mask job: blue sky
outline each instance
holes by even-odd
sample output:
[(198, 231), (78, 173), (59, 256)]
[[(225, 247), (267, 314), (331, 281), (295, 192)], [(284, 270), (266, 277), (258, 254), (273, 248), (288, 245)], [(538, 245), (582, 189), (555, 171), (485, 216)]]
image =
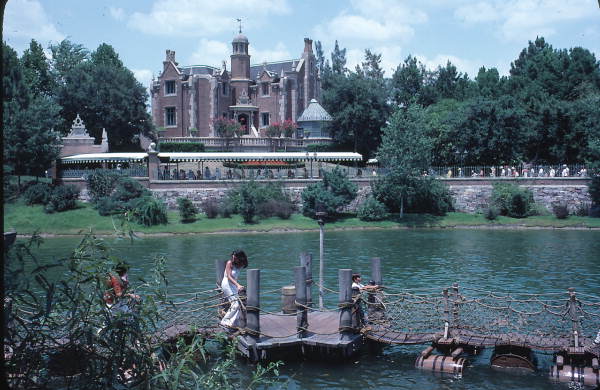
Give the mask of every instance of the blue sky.
[(366, 48), (382, 54), (386, 75), (390, 76), (397, 65), (411, 53), (431, 68), (450, 61), (473, 78), (480, 66), (495, 67), (503, 74), (507, 74), (511, 63), (530, 40), (542, 35), (556, 48), (584, 47), (592, 51), (600, 60), (600, 10), (598, 0), (313, 0), (105, 0), (88, 1), (76, 0), (9, 0), (4, 14), (3, 39), (21, 54), (33, 37), (44, 45), (67, 38), (92, 50), (103, 42), (113, 45), (125, 63), (145, 85), (161, 70), (166, 48), (175, 50), (179, 65), (204, 64), (218, 66), (229, 57), (231, 40), (237, 32), (236, 18), (242, 18), (242, 29), (249, 39), (253, 63), (298, 58), (303, 48), (303, 37), (322, 41), (328, 57), (336, 38), (347, 50), (348, 64), (352, 69), (360, 61)]

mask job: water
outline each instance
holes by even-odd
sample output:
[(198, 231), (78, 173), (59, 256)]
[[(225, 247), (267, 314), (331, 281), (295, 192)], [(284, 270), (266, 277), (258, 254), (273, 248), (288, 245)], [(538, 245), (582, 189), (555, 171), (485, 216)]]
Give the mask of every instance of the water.
[[(392, 230), (375, 231), (327, 232), (325, 241), (326, 285), (337, 290), (337, 268), (350, 268), (363, 274), (363, 280), (369, 281), (370, 257), (381, 257), (383, 261), (384, 284), (396, 288), (444, 288), (457, 281), (460, 285), (504, 292), (542, 293), (563, 291), (572, 286), (579, 292), (598, 295), (600, 283), (600, 231), (522, 230), (518, 231), (466, 230)], [(116, 254), (133, 265), (129, 275), (135, 280), (136, 276), (147, 277), (154, 255), (167, 256), (171, 292), (189, 292), (214, 288), (214, 259), (227, 259), (234, 248), (243, 248), (249, 256), (250, 268), (261, 268), (261, 291), (268, 291), (293, 283), (293, 267), (298, 265), (298, 254), (303, 251), (313, 252), (313, 278), (318, 279), (318, 233), (196, 235), (146, 238), (131, 244), (127, 241), (111, 241)], [(366, 388), (423, 389), (503, 389), (568, 389), (569, 385), (552, 383), (547, 378), (552, 356), (539, 354), (537, 373), (517, 374), (500, 372), (489, 367), (490, 349), (470, 359), (462, 378), (443, 376), (417, 370), (413, 367), (416, 356), (423, 346), (406, 347), (394, 346), (375, 352), (366, 352), (350, 363), (310, 362), (287, 363), (282, 370), (282, 379), (287, 381), (284, 386), (293, 389), (362, 389)], [(77, 238), (47, 239), (40, 252), (43, 257), (49, 258), (66, 255), (77, 243)], [(279, 309), (280, 295), (261, 296), (261, 306), (268, 310)], [(336, 297), (328, 294), (326, 302), (330, 307), (336, 304)]]

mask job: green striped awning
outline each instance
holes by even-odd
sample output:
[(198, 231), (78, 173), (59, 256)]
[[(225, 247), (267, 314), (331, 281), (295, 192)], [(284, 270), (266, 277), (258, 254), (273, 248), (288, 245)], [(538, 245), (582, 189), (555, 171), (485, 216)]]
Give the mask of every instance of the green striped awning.
[(158, 153), (159, 158), (172, 162), (220, 161), (259, 161), (263, 160), (296, 161), (358, 161), (362, 160), (362, 155), (358, 153), (348, 152), (232, 152), (214, 153), (206, 152), (200, 153), (172, 152)]
[(64, 164), (86, 163), (103, 162), (141, 162), (148, 157), (147, 153), (97, 153), (93, 154), (82, 154), (64, 157), (59, 160)]

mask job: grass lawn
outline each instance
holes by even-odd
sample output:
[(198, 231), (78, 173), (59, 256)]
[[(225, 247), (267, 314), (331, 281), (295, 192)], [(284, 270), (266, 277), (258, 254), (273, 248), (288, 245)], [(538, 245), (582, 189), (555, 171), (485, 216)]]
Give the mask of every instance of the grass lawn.
[[(326, 225), (328, 229), (387, 228), (443, 228), (479, 226), (484, 227), (561, 227), (600, 228), (600, 218), (578, 217), (572, 216), (561, 221), (552, 215), (546, 216), (537, 216), (520, 219), (501, 217), (494, 221), (488, 221), (482, 215), (459, 213), (449, 213), (442, 217), (423, 214), (406, 214), (402, 220), (395, 216), (386, 221), (366, 222), (352, 216), (345, 217)], [(102, 217), (88, 203), (79, 203), (79, 209), (53, 214), (44, 214), (42, 206), (27, 206), (20, 202), (4, 203), (4, 231), (14, 230), (21, 234), (30, 234), (36, 231), (45, 234), (75, 234), (91, 229), (98, 234), (110, 234), (114, 232), (114, 225), (119, 226), (119, 218)], [(319, 228), (314, 220), (295, 213), (289, 220), (274, 218), (265, 219), (253, 224), (244, 224), (240, 215), (235, 215), (230, 218), (209, 219), (200, 213), (198, 220), (192, 223), (180, 223), (178, 211), (168, 211), (169, 224), (147, 227), (132, 223), (134, 231), (144, 233), (199, 233), (237, 231), (305, 230), (314, 230)]]

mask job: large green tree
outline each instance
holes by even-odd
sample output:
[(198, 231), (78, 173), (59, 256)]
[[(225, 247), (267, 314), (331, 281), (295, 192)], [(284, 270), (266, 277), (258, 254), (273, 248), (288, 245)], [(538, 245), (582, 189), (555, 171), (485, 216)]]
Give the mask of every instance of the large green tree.
[(59, 155), (60, 138), (54, 128), (58, 122), (59, 107), (52, 98), (42, 93), (31, 93), (28, 87), (28, 80), (25, 75), (24, 68), (15, 51), (3, 42), (3, 90), (4, 94), (3, 107), (3, 143), (4, 163), (5, 167), (9, 172), (19, 176), (24, 175), (41, 176), (44, 172)]
[(91, 60), (85, 60), (76, 65), (64, 75), (64, 84), (60, 87), (58, 95), (60, 103), (63, 107), (62, 115), (66, 121), (72, 121), (79, 112), (90, 134), (98, 139), (102, 136), (102, 129), (106, 129), (108, 136), (109, 147), (111, 151), (127, 150), (134, 150), (138, 147), (137, 138), (139, 134), (151, 135), (152, 129), (152, 122), (146, 107), (146, 102), (148, 97), (146, 89), (136, 80), (132, 72), (124, 67), (118, 55), (110, 45), (102, 44), (91, 55)]
[(37, 41), (32, 40), (28, 49), (25, 50), (21, 58), (21, 62), (23, 67), (23, 73), (25, 82), (28, 89), (32, 96), (35, 97), (42, 95), (49, 96), (53, 96), (56, 88), (55, 79), (52, 74), (49, 63), (41, 45)]

